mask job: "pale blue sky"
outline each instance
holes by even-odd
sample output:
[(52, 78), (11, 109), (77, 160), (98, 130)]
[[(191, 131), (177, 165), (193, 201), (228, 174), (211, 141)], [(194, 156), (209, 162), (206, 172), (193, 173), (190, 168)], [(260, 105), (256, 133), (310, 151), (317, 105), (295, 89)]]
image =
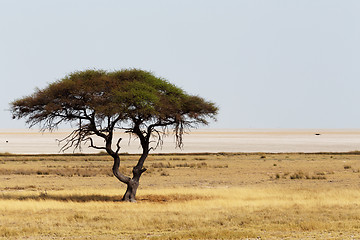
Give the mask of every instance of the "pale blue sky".
[(26, 128), (24, 121), (14, 121), (6, 110), (12, 100), (32, 93), (37, 86), (41, 88), (73, 71), (94, 68), (110, 70), (133, 67), (152, 71), (181, 87), (191, 94), (197, 94), (217, 103), (220, 108), (219, 121), (211, 126), (217, 128), (360, 128), (359, 92), (360, 86), (360, 1), (340, 0), (284, 0), (280, 1), (264, 0), (176, 0), (148, 0), (136, 1), (108, 0), (0, 0), (0, 64), (2, 85), (0, 99), (0, 128)]

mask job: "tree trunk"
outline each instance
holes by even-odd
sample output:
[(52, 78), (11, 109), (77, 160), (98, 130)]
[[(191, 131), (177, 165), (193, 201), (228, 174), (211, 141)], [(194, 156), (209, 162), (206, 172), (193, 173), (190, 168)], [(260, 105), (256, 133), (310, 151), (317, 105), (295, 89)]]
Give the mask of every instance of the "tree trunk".
[(138, 187), (139, 183), (137, 180), (137, 182), (132, 179), (131, 178), (124, 175), (119, 171), (120, 165), (120, 158), (117, 154), (113, 154), (114, 162), (112, 170), (115, 177), (121, 182), (127, 184), (127, 190), (122, 200), (125, 201), (129, 201), (134, 202), (135, 200), (136, 191)]
[[(127, 184), (127, 189), (121, 201), (136, 202), (136, 193), (138, 188), (141, 175), (148, 169), (144, 168), (143, 167), (144, 161), (145, 161), (148, 155), (149, 151), (149, 141), (145, 141), (143, 136), (141, 132), (139, 133), (142, 135), (138, 136), (142, 139), (142, 144), (143, 152), (137, 164), (133, 169), (133, 177), (131, 178), (124, 175), (119, 171), (120, 165), (120, 158), (117, 152), (119, 151), (113, 152), (111, 149), (111, 141), (108, 141), (107, 148), (107, 152), (112, 156), (114, 160), (113, 171), (114, 176), (118, 178), (121, 182)], [(118, 149), (120, 148), (118, 145)]]
[(114, 176), (120, 181), (126, 184), (128, 184), (131, 180), (131, 178), (126, 176), (121, 173), (120, 172), (119, 170), (120, 166), (120, 159), (118, 155), (114, 155), (116, 156), (113, 156), (114, 160), (113, 168), (112, 168)]
[(133, 180), (133, 179), (128, 183), (127, 188), (127, 189), (122, 199), (122, 201), (132, 202), (136, 202), (136, 194), (139, 184), (139, 182)]
[(120, 164), (120, 160), (119, 156), (115, 155), (113, 156), (114, 160), (113, 171), (114, 176), (121, 182), (127, 184), (127, 189), (121, 201), (136, 202), (136, 193), (138, 188), (141, 175), (146, 171), (146, 169), (142, 167), (143, 163), (147, 156), (147, 152), (146, 154), (142, 154), (137, 165), (133, 168), (133, 177), (131, 178), (124, 175), (119, 171)]
[(137, 165), (133, 168), (133, 176), (131, 180), (127, 183), (127, 189), (123, 197), (122, 201), (136, 202), (136, 193), (139, 186), (140, 178), (141, 176), (147, 169), (143, 167), (144, 162), (148, 155), (148, 149), (147, 151), (143, 151), (143, 153), (140, 158)]

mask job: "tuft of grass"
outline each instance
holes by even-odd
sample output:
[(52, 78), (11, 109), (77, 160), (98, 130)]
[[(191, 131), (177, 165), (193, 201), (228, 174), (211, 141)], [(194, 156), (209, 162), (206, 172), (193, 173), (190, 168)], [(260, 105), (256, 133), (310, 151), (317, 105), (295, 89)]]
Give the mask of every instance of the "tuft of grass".
[(4, 227), (0, 227), (0, 237), (8, 238), (13, 237), (15, 237), (19, 235), (19, 231), (15, 228), (13, 228), (2, 226)]
[[(297, 179), (305, 179), (310, 180), (308, 179), (317, 180), (322, 180), (326, 179), (325, 173), (324, 172), (316, 173), (315, 175), (311, 176), (307, 173), (302, 172), (304, 171), (299, 170), (291, 174), (287, 172), (282, 175), (280, 173), (276, 173), (275, 175), (275, 179), (281, 179), (279, 178), (286, 179), (287, 179), (288, 175), (290, 180), (291, 178), (292, 180)], [(270, 176), (271, 179), (274, 177)]]
[(177, 164), (176, 167), (183, 168), (194, 168), (196, 166), (195, 163), (192, 163), (190, 164), (186, 162), (186, 163), (181, 164)]
[(74, 215), (67, 217), (67, 220), (70, 222), (75, 222), (82, 221), (86, 219), (86, 216), (82, 214), (78, 213), (75, 213)]
[(304, 173), (304, 172), (300, 170), (301, 171), (298, 171), (290, 175), (290, 179), (310, 179), (312, 178), (308, 176), (310, 175)]
[(165, 163), (161, 162), (157, 163), (156, 161), (156, 163), (152, 163), (150, 166), (153, 168), (175, 168), (175, 166), (174, 166), (169, 162)]
[(3, 188), (6, 190), (30, 190), (28, 189), (32, 190), (31, 189), (35, 190), (36, 188), (36, 186), (34, 185), (30, 185), (26, 186), (22, 186), (8, 187)]
[(186, 158), (175, 157), (171, 157), (170, 160), (177, 161), (182, 160), (186, 160)]
[(312, 176), (311, 179), (316, 180), (323, 180), (327, 179), (326, 176)]
[(217, 165), (213, 165), (212, 168), (228, 168), (228, 164), (219, 164)]
[(49, 175), (49, 171), (39, 170), (35, 172), (37, 173), (35, 174), (40, 175)]

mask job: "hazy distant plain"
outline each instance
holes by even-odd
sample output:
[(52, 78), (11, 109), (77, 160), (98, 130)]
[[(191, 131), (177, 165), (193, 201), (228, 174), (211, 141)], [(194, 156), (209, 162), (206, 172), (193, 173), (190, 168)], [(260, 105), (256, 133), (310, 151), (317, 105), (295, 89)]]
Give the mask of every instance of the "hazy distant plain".
[[(196, 130), (184, 136), (184, 145), (183, 149), (175, 148), (175, 138), (171, 135), (165, 137), (163, 146), (156, 149), (153, 153), (184, 153), (207, 152), (309, 152), (344, 152), (360, 150), (360, 129), (333, 130), (318, 130), (270, 129), (209, 129), (207, 130)], [(5, 152), (19, 154), (54, 154), (61, 153), (59, 143), (55, 140), (64, 138), (69, 132), (62, 130), (51, 133), (47, 132), (41, 133), (35, 130), (26, 130), (0, 130), (0, 152)], [(141, 151), (138, 143), (138, 139), (134, 138), (129, 139), (127, 135), (118, 133), (116, 137), (122, 137), (121, 148), (121, 153), (138, 153)], [(87, 153), (96, 153), (100, 151), (83, 146), (82, 152)], [(95, 140), (100, 147), (102, 140)], [(71, 149), (64, 153), (73, 153)]]

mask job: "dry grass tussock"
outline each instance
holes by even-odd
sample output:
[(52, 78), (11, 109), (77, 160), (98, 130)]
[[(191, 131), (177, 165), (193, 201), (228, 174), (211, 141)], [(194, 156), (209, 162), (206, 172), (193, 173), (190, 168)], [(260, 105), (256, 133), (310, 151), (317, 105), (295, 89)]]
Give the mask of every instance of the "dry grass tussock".
[[(86, 156), (54, 161), (46, 158), (41, 161), (28, 160), (11, 156), (11, 161), (7, 161), (6, 157), (1, 158), (1, 169), (5, 169), (0, 177), (0, 239), (261, 239), (360, 239), (360, 217), (359, 163), (356, 155), (276, 154), (267, 155), (261, 154), (221, 154), (198, 156), (151, 156), (147, 163), (149, 171), (144, 174), (138, 194), (138, 203), (119, 202), (125, 188), (111, 176), (100, 173), (90, 177), (59, 175), (54, 172), (44, 175), (35, 173), (37, 169), (46, 170), (50, 165), (52, 169), (81, 169), (110, 168), (112, 164), (96, 156), (90, 161), (83, 161)], [(325, 176), (327, 179), (315, 179), (303, 177), (291, 178), (294, 173), (300, 176)], [(129, 169), (135, 159), (126, 159), (123, 165), (124, 170)], [(20, 167), (32, 173), (25, 175), (13, 173)], [(169, 176), (161, 175), (165, 170)], [(352, 168), (344, 168), (345, 164)], [(229, 166), (220, 168), (214, 166)]]

